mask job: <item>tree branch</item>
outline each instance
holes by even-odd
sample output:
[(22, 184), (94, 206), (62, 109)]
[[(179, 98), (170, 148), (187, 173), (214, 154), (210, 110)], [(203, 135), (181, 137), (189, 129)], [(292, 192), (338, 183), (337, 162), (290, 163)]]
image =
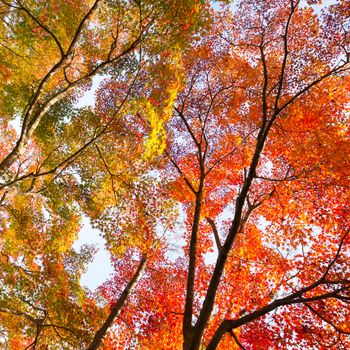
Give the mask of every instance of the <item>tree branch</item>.
[(267, 305), (242, 317), (235, 320), (224, 320), (217, 329), (214, 334), (207, 347), (207, 350), (215, 350), (217, 347), (223, 335), (228, 332), (245, 324), (253, 321), (278, 308), (278, 307), (283, 306), (302, 303), (303, 304), (319, 300), (323, 300), (331, 298), (335, 298), (341, 300), (344, 298), (340, 293), (344, 291), (350, 290), (350, 284), (341, 287), (332, 291), (310, 297), (304, 297), (305, 293), (312, 291), (321, 285), (327, 284), (326, 277), (339, 255), (345, 239), (349, 235), (350, 230), (347, 230), (340, 242), (335, 257), (330, 262), (326, 270), (318, 280), (310, 285), (299, 290), (283, 298), (278, 299)]
[(216, 244), (218, 251), (219, 253), (222, 247), (220, 239), (217, 228), (215, 223), (211, 218), (207, 217), (206, 218), (207, 222), (209, 223), (212, 228)]
[(136, 271), (134, 275), (127, 285), (123, 291), (116, 304), (112, 307), (111, 311), (106, 320), (99, 330), (96, 332), (93, 340), (87, 349), (88, 350), (97, 350), (100, 346), (108, 330), (113, 323), (115, 319), (119, 314), (124, 306), (131, 292), (137, 283), (141, 276), (145, 267), (146, 263), (146, 258), (147, 257), (143, 256)]

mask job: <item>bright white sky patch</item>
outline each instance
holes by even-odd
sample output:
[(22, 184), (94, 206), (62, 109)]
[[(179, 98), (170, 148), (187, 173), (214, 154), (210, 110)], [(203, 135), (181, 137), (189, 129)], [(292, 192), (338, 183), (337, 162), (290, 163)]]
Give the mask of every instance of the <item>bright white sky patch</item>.
[(93, 78), (92, 82), (92, 86), (90, 90), (86, 91), (82, 97), (81, 97), (76, 105), (79, 108), (90, 106), (94, 107), (95, 103), (95, 94), (100, 84), (106, 77), (107, 76), (105, 76), (98, 75)]
[(86, 286), (91, 290), (95, 290), (99, 286), (108, 279), (113, 271), (109, 252), (105, 248), (105, 240), (101, 236), (99, 230), (93, 229), (87, 217), (83, 217), (82, 224), (83, 222), (83, 226), (79, 234), (78, 240), (74, 243), (73, 247), (75, 250), (80, 251), (80, 248), (85, 244), (94, 245), (98, 250), (94, 257), (92, 262), (88, 265), (87, 272), (82, 275), (81, 281), (82, 285)]

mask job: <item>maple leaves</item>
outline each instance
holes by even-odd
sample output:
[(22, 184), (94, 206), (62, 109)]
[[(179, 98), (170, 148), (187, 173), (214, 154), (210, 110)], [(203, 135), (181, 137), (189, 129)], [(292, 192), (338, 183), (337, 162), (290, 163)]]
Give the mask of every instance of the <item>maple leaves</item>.
[[(0, 27), (1, 107), (2, 129), (0, 175), (1, 284), (0, 315), (5, 345), (8, 349), (53, 347), (122, 349), (126, 348), (161, 349), (294, 348), (348, 347), (349, 287), (349, 183), (347, 172), (349, 161), (349, 21), (346, 1), (323, 6), (321, 14), (313, 1), (239, 1), (214, 12), (206, 3), (191, 1), (44, 1), (1, 1)], [(71, 248), (78, 234), (82, 215), (87, 215), (103, 235), (114, 264), (115, 276), (98, 290), (102, 300), (79, 285), (80, 276), (94, 252), (89, 248), (77, 253)], [(95, 106), (80, 108), (76, 104), (98, 74), (100, 79)], [(16, 135), (9, 121), (18, 120), (22, 130)], [(171, 250), (176, 239), (176, 254)]]
[[(338, 116), (343, 119), (346, 102), (341, 95), (336, 103), (329, 91), (336, 91), (333, 82), (347, 80), (348, 58), (348, 36), (346, 30), (338, 38), (338, 42), (327, 40), (320, 44), (326, 37), (324, 23), (308, 8), (300, 8), (298, 2), (287, 2), (282, 6), (273, 2), (242, 2), (231, 18), (226, 12), (219, 23), (219, 35), (225, 41), (217, 41), (216, 48), (203, 44), (209, 57), (201, 56), (203, 62), (208, 62), (208, 69), (202, 62), (197, 71), (189, 71), (189, 87), (174, 114), (179, 116), (179, 122), (170, 126), (170, 131), (177, 135), (182, 131), (188, 136), (181, 136), (178, 148), (173, 140), (169, 154), (172, 164), (179, 173), (179, 192), (186, 188), (195, 195), (187, 211), (193, 224), (189, 249), (189, 269), (184, 324), (184, 349), (199, 349), (201, 340), (209, 337), (208, 349), (216, 349), (225, 333), (282, 305), (303, 301), (305, 290), (299, 288), (308, 283), (326, 287), (322, 291), (314, 286), (315, 292), (327, 295), (327, 286), (311, 271), (316, 262), (314, 257), (326, 256), (322, 248), (309, 244), (318, 238), (323, 248), (338, 247), (348, 223), (342, 215), (347, 195), (328, 176), (337, 177), (333, 160), (339, 165), (347, 161), (334, 158), (334, 152), (328, 153), (328, 147), (333, 147), (341, 128), (333, 120)], [(202, 275), (201, 256), (205, 255), (208, 249), (206, 232), (200, 224), (202, 209), (205, 216), (218, 215), (230, 202), (222, 202), (220, 191), (224, 200), (236, 196), (233, 220), (223, 242), (218, 245), (218, 256), (214, 269)], [(246, 318), (231, 314), (229, 305), (225, 307), (225, 300), (231, 293), (238, 306), (248, 314)], [(225, 65), (225, 76), (218, 68), (221, 63), (211, 61), (212, 56), (226, 57), (228, 51), (232, 55)], [(233, 151), (216, 155), (226, 143), (231, 132), (237, 138), (232, 146)], [(338, 288), (329, 293), (342, 304), (347, 298), (338, 279)], [(194, 307), (193, 291), (205, 288), (203, 305)], [(239, 297), (244, 288), (229, 290), (230, 281), (234, 287), (238, 275), (247, 287), (246, 293)], [(294, 268), (302, 275), (292, 289), (288, 282)], [(215, 89), (226, 92), (217, 109), (213, 97), (220, 96)], [(289, 297), (277, 299), (278, 291), (291, 289)], [(300, 246), (308, 248), (301, 259), (294, 253)], [(211, 174), (206, 174), (207, 161), (214, 156)], [(238, 66), (246, 59), (243, 77), (241, 78)], [(262, 230), (259, 213), (269, 224)], [(226, 87), (221, 85), (227, 76), (234, 77)], [(333, 248), (327, 255), (330, 262), (337, 253)], [(220, 129), (225, 126), (226, 141), (222, 141)], [(225, 186), (225, 180), (232, 186), (232, 195)], [(231, 258), (230, 253), (239, 257), (239, 265)], [(214, 125), (210, 125), (211, 118), (221, 118)], [(202, 69), (204, 78), (195, 85)], [(339, 155), (350, 153), (341, 147)], [(224, 175), (215, 170), (224, 166)], [(202, 283), (196, 282), (195, 274), (201, 277)], [(191, 322), (192, 313), (196, 315), (196, 323)], [(310, 32), (308, 36), (301, 35), (301, 31)], [(218, 328), (212, 333), (211, 324)], [(202, 282), (205, 275), (209, 285)], [(331, 236), (335, 238), (332, 243), (327, 239)], [(331, 105), (339, 103), (335, 111)], [(245, 132), (240, 134), (240, 123)], [(224, 206), (217, 208), (215, 201)], [(220, 316), (221, 307), (226, 314)], [(246, 163), (240, 162), (240, 154)], [(259, 262), (269, 268), (260, 267)], [(224, 321), (214, 321), (221, 317)], [(226, 48), (217, 53), (220, 47)]]
[[(81, 215), (87, 215), (104, 229), (107, 242), (112, 253), (121, 256), (129, 246), (136, 246), (143, 252), (154, 243), (154, 229), (161, 214), (159, 195), (154, 201), (146, 201), (146, 196), (153, 196), (156, 186), (144, 176), (146, 169), (144, 139), (153, 132), (148, 126), (141, 133), (134, 124), (134, 97), (144, 95), (150, 97), (142, 80), (151, 65), (156, 67), (163, 50), (168, 50), (169, 62), (175, 62), (177, 48), (184, 46), (191, 35), (199, 17), (200, 5), (192, 1), (184, 1), (176, 6), (168, 1), (65, 1), (47, 2), (25, 1), (1, 2), (1, 48), (0, 58), (3, 75), (1, 90), (2, 145), (1, 154), (1, 275), (2, 279), (1, 318), (5, 346), (11, 348), (58, 346), (75, 349), (90, 345), (102, 321), (106, 319), (108, 310), (79, 285), (80, 277), (93, 254), (88, 248), (77, 254), (72, 247), (80, 229)], [(113, 76), (122, 87), (112, 107), (106, 108), (105, 101), (96, 104), (96, 108), (78, 108), (76, 104), (97, 75), (106, 80)], [(166, 110), (167, 117), (153, 120), (160, 125), (169, 115), (169, 109), (177, 93), (171, 91), (177, 80), (168, 87), (164, 78), (158, 84), (160, 89), (167, 89), (164, 105), (156, 113)], [(17, 136), (9, 122), (21, 126)], [(120, 210), (121, 225), (113, 221)], [(149, 138), (157, 143), (157, 133)], [(97, 92), (98, 100), (105, 89), (101, 88), (101, 93)], [(164, 74), (160, 64), (159, 75)]]

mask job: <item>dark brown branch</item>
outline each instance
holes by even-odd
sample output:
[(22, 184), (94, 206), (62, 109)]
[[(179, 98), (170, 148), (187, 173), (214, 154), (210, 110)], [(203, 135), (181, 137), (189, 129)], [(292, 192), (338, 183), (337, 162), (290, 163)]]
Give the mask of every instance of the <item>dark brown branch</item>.
[(258, 174), (256, 177), (257, 179), (269, 181), (274, 182), (283, 182), (296, 180), (300, 177), (297, 176), (294, 176), (286, 177), (282, 179), (274, 178), (270, 178), (262, 176), (258, 176)]
[(184, 180), (187, 185), (194, 194), (198, 193), (197, 192), (194, 188), (191, 183), (181, 169), (175, 161), (171, 156), (169, 153), (170, 152), (165, 151), (165, 153), (168, 157), (170, 161), (173, 165)]
[(320, 313), (309, 304), (307, 303), (303, 304), (313, 313), (325, 322), (333, 327), (337, 332), (342, 334), (346, 334), (350, 335), (350, 332), (345, 331), (340, 328), (331, 321), (325, 317), (325, 316)]
[(290, 305), (300, 303), (305, 303), (318, 300), (322, 300), (332, 298), (337, 298), (337, 294), (341, 291), (338, 290), (320, 295), (316, 297), (305, 298), (301, 298), (302, 294), (317, 287), (320, 283), (315, 283), (309, 287), (305, 288), (286, 297), (281, 299), (278, 299), (256, 311), (250, 313), (238, 319), (234, 320), (227, 320), (223, 321), (214, 334), (212, 338), (207, 347), (207, 350), (215, 350), (217, 347), (223, 335), (231, 330), (239, 327), (243, 325), (251, 322), (282, 306)]
[(325, 281), (328, 274), (330, 270), (336, 261), (339, 257), (341, 250), (345, 240), (349, 234), (350, 233), (350, 229), (348, 229), (345, 233), (341, 239), (335, 256), (328, 265), (328, 266), (321, 279), (323, 283)]
[(0, 308), (0, 313), (9, 313), (17, 316), (21, 316), (34, 323), (35, 324), (36, 324), (40, 321), (39, 320), (25, 313), (18, 310), (12, 309), (13, 308), (2, 307), (4, 308)]
[(196, 197), (195, 208), (192, 226), (191, 236), (189, 250), (189, 263), (187, 279), (186, 294), (185, 308), (184, 312), (183, 325), (184, 347), (186, 349), (190, 349), (190, 347), (193, 331), (192, 321), (193, 313), (194, 291), (195, 275), (197, 252), (197, 243), (199, 226), (201, 214), (202, 204), (202, 198), (204, 186), (204, 169), (202, 168), (199, 187)]
[(2, 204), (4, 201), (8, 192), (6, 191), (5, 190), (2, 196), (1, 195), (0, 204), (0, 206), (1, 208)]
[(245, 141), (257, 130), (254, 130), (250, 132), (245, 136), (244, 137), (239, 145), (235, 147), (229, 152), (224, 155), (218, 159), (209, 167), (208, 168), (205, 174), (206, 175), (208, 175), (215, 167), (221, 163), (230, 156), (234, 154)]
[(30, 64), (30, 62), (25, 58), (21, 55), (16, 52), (8, 46), (1, 42), (0, 41), (0, 45), (11, 52), (14, 55), (18, 57), (28, 64)]
[(278, 107), (279, 101), (282, 91), (284, 81), (287, 62), (288, 54), (289, 54), (288, 49), (288, 34), (292, 17), (298, 4), (298, 2), (294, 5), (292, 0), (291, 2), (291, 10), (288, 17), (286, 24), (285, 31), (283, 36), (284, 46), (284, 52), (283, 61), (281, 67), (281, 71), (278, 83), (278, 88), (275, 100), (275, 104), (274, 106), (275, 114), (278, 110)]
[(135, 49), (139, 43), (140, 37), (137, 37), (130, 45), (130, 46), (121, 53), (112, 59), (108, 61), (103, 62), (97, 66), (89, 73), (75, 81), (59, 92), (54, 95), (48, 100), (43, 104), (38, 113), (35, 114), (28, 124), (26, 132), (26, 137), (27, 139), (31, 137), (34, 131), (44, 115), (51, 107), (53, 105), (60, 100), (68, 95), (68, 93), (81, 84), (92, 78), (96, 75), (107, 66), (118, 61), (126, 55)]
[(61, 56), (62, 57), (66, 56), (65, 55), (63, 48), (60, 42), (55, 34), (43, 23), (37, 18), (35, 17), (31, 11), (27, 8), (18, 0), (16, 0), (19, 5), (20, 5), (19, 9), (23, 10), (27, 15), (45, 31), (52, 37), (56, 44), (60, 52)]
[(267, 305), (242, 317), (235, 320), (224, 320), (214, 334), (208, 345), (207, 350), (215, 350), (224, 334), (247, 323), (251, 322), (282, 306), (303, 303), (303, 304), (319, 300), (323, 300), (331, 298), (335, 298), (341, 300), (344, 298), (340, 293), (350, 289), (350, 285), (343, 286), (330, 292), (328, 292), (311, 297), (304, 297), (305, 293), (309, 292), (326, 283), (326, 278), (331, 268), (339, 257), (344, 241), (349, 234), (350, 230), (347, 230), (340, 242), (334, 258), (330, 262), (326, 270), (318, 280), (310, 285), (299, 290), (283, 298), (278, 299)]
[(182, 111), (181, 111), (176, 107), (175, 106), (175, 110), (178, 114), (185, 125), (185, 126), (189, 133), (192, 139), (199, 150), (201, 149), (201, 145), (200, 143), (195, 136), (189, 124)]
[(61, 329), (70, 333), (79, 340), (81, 340), (81, 338), (77, 333), (77, 331), (81, 331), (76, 329), (74, 330), (68, 327), (61, 325), (54, 324), (50, 322), (51, 323), (46, 323), (41, 326), (44, 327), (51, 327), (57, 331), (56, 329)]
[(199, 70), (198, 70), (191, 76), (191, 80), (190, 81), (187, 85), (188, 86), (188, 90), (186, 94), (183, 98), (182, 101), (182, 105), (180, 110), (182, 114), (183, 113), (186, 105), (186, 102), (192, 91), (196, 82), (197, 75), (199, 72)]
[(147, 257), (143, 256), (136, 271), (134, 275), (127, 285), (123, 291), (116, 304), (112, 308), (106, 320), (99, 330), (96, 332), (93, 340), (87, 349), (88, 350), (97, 350), (100, 346), (104, 337), (116, 318), (119, 314), (124, 306), (131, 292), (137, 283), (141, 276), (146, 264), (146, 258)]
[(206, 218), (207, 222), (209, 223), (212, 228), (216, 244), (219, 253), (222, 247), (220, 239), (217, 228), (215, 223), (211, 218), (207, 217)]
[(272, 124), (265, 128), (264, 122), (259, 133), (257, 142), (254, 154), (249, 171), (244, 182), (242, 189), (237, 197), (235, 209), (235, 215), (224, 244), (218, 256), (205, 298), (203, 304), (201, 311), (196, 323), (193, 337), (192, 338), (192, 349), (198, 349), (198, 344), (200, 344), (200, 340), (211, 315), (214, 305), (216, 294), (225, 265), (234, 240), (241, 226), (243, 208), (250, 188), (256, 173), (256, 169), (258, 165), (263, 148), (270, 128), (271, 128)]
[(261, 58), (263, 69), (263, 77), (262, 98), (262, 111), (263, 123), (262, 130), (263, 130), (267, 119), (268, 109), (267, 99), (267, 95), (268, 81), (269, 81), (267, 67), (266, 59), (264, 49), (264, 44), (263, 39), (264, 41), (264, 37), (262, 34), (262, 39), (261, 43), (259, 47)]
[(309, 91), (312, 87), (316, 86), (316, 85), (334, 74), (350, 69), (350, 68), (347, 68), (348, 65), (350, 61), (349, 62), (349, 58), (346, 62), (345, 60), (342, 65), (334, 68), (329, 71), (313, 81), (305, 86), (304, 88), (299, 91), (286, 102), (276, 111), (278, 114), (285, 109), (296, 100), (300, 96), (304, 94)]
[(246, 349), (241, 343), (235, 333), (231, 330), (230, 329), (229, 334), (232, 336), (236, 343), (239, 347), (240, 348), (243, 350), (247, 350)]

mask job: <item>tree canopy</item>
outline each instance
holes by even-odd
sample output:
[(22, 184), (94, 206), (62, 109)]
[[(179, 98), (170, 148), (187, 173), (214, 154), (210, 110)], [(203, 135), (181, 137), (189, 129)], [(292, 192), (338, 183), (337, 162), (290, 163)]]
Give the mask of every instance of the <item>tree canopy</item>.
[[(208, 2), (203, 0), (72, 0), (66, 1), (0, 0), (0, 235), (0, 345), (5, 349), (110, 349), (188, 350), (241, 349), (348, 349), (350, 345), (350, 184), (349, 177), (350, 155), (350, 14), (348, 1), (246, 0)], [(87, 244), (78, 252), (74, 247), (85, 216), (103, 237), (113, 263), (113, 276), (92, 293), (80, 280), (96, 250)], [(99, 81), (93, 104), (83, 107), (79, 103), (94, 82)]]

